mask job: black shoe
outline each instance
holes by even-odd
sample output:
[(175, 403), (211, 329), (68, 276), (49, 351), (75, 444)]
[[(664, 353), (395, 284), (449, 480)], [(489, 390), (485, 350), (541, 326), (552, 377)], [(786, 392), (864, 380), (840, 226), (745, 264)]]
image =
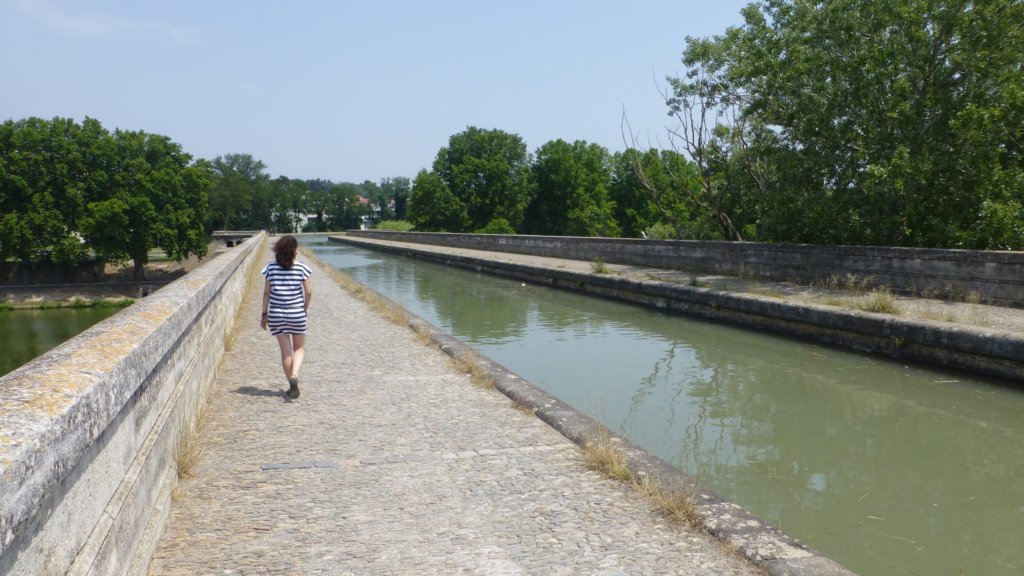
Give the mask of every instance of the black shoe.
[(295, 399), (299, 397), (300, 393), (298, 385), (299, 381), (296, 376), (292, 376), (288, 378), (290, 386), (286, 394), (290, 399)]

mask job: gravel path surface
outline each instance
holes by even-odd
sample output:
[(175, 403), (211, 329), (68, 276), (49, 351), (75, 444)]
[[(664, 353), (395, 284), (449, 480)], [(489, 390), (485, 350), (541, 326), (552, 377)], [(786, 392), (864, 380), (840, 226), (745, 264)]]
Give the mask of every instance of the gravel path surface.
[(666, 523), (648, 502), (621, 483), (585, 469), (578, 447), (536, 418), (514, 408), (505, 395), (474, 386), (440, 349), (421, 343), (410, 330), (382, 318), (333, 283), (326, 270), (314, 269), (314, 295), (300, 399), (288, 401), (275, 341), (258, 327), (262, 280), (256, 277), (237, 321), (236, 335), (217, 376), (203, 435), (205, 450), (194, 477), (180, 482), (168, 522), (149, 569), (152, 575), (233, 574), (700, 574), (743, 575), (762, 572), (704, 534)]

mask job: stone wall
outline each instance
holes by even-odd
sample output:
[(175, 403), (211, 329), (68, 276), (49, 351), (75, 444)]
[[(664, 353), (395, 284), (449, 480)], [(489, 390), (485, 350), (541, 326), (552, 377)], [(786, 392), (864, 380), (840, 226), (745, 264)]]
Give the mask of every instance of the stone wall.
[(201, 267), (0, 379), (0, 540), (0, 573), (13, 575), (86, 574), (145, 574), (151, 553), (169, 509), (171, 490), (177, 478), (175, 452), (193, 425), (198, 409), (205, 401), (255, 265), (262, 234), (212, 259)]
[(826, 282), (832, 276), (844, 283), (849, 276), (876, 286), (887, 286), (897, 292), (962, 300), (973, 292), (986, 302), (1006, 306), (1024, 307), (1024, 252), (949, 250), (906, 248), (688, 241), (666, 241), (631, 239), (432, 233), (352, 230), (345, 233), (353, 236), (386, 240), (584, 260), (598, 259), (611, 263), (678, 269), (699, 273), (750, 277), (807, 284)]

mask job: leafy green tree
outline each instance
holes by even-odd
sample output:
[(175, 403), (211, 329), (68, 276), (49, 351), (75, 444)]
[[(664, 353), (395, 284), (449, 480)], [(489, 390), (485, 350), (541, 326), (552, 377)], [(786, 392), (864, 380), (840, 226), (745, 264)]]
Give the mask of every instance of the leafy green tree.
[[(614, 216), (623, 236), (630, 238), (640, 237), (647, 228), (659, 221), (659, 216), (657, 208), (639, 179), (637, 171), (634, 167), (635, 156), (639, 153), (631, 148), (623, 152), (617, 152), (613, 155), (609, 189), (609, 196), (614, 205)], [(641, 161), (651, 154), (656, 160), (658, 152), (653, 149), (643, 156)], [(650, 166), (646, 166), (645, 171), (651, 178), (654, 169)]]
[(350, 183), (341, 183), (331, 187), (328, 194), (327, 217), (328, 230), (342, 230), (359, 228), (362, 222), (362, 218), (368, 214), (368, 207), (360, 201), (362, 186)]
[(271, 193), (274, 203), (272, 221), (273, 230), (284, 233), (295, 233), (298, 229), (298, 225), (306, 211), (307, 195), (307, 186), (305, 181), (289, 179), (283, 175), (270, 182)]
[[(746, 201), (760, 206), (754, 211), (761, 236), (770, 240), (1008, 249), (1019, 235), (1012, 227), (1023, 215), (1021, 134), (1024, 130), (1024, 70), (1019, 61), (1024, 49), (1024, 4), (1016, 0), (896, 0), (885, 2), (850, 0), (811, 3), (788, 0), (766, 0), (743, 10), (744, 24), (711, 39), (689, 40), (683, 59), (691, 71), (672, 85), (677, 99), (704, 88), (714, 111), (731, 104), (740, 113), (722, 124), (750, 145), (742, 150), (767, 163), (761, 198)], [(758, 179), (748, 178), (748, 189)]]
[(411, 181), (405, 177), (383, 178), (380, 187), (386, 198), (391, 199), (392, 209), (391, 214), (392, 218), (399, 220), (404, 220), (408, 214), (408, 203), (411, 192)]
[(213, 181), (209, 194), (211, 229), (258, 229), (270, 227), (273, 223), (274, 200), (272, 188), (269, 184), (269, 176), (266, 172), (266, 165), (249, 154), (227, 154), (216, 158), (212, 161)]
[(606, 149), (595, 144), (578, 141), (570, 144), (560, 139), (546, 143), (536, 153), (532, 171), (534, 186), (534, 194), (522, 226), (524, 231), (535, 234), (590, 236), (619, 236), (619, 227), (614, 218), (614, 205), (609, 196), (611, 173), (611, 158)]
[(441, 176), (422, 169), (414, 179), (409, 205), (410, 221), (418, 231), (437, 231), (460, 232), (467, 230), (470, 219), (466, 207), (451, 191)]
[[(531, 198), (530, 179), (530, 157), (521, 137), (498, 130), (486, 130), (470, 127), (465, 131), (450, 137), (448, 146), (440, 150), (433, 165), (433, 172), (439, 176), (468, 217), (468, 221), (459, 229), (448, 228), (449, 231), (458, 232), (482, 228), (496, 218), (504, 218), (515, 230), (522, 224), (526, 208)], [(457, 224), (460, 219), (458, 212), (445, 222), (449, 227)], [(424, 221), (419, 217), (409, 216), (412, 221)]]
[(307, 232), (320, 232), (327, 231), (328, 227), (326, 214), (331, 200), (332, 190), (335, 185), (331, 181), (319, 179), (306, 180), (308, 191), (306, 206), (308, 213), (314, 215), (313, 219), (307, 223), (303, 230)]
[(9, 120), (0, 125), (0, 215), (0, 255), (4, 260), (14, 256), (27, 265), (40, 261), (73, 264), (85, 256), (86, 249), (80, 238), (76, 236), (78, 220), (81, 216), (89, 194), (105, 183), (103, 164), (108, 160), (109, 136), (97, 121), (88, 118), (81, 126), (70, 119), (55, 118), (51, 120), (31, 118), (17, 121)]
[(410, 182), (407, 177), (383, 178), (379, 185), (367, 186), (370, 182), (364, 183), (364, 196), (370, 200), (370, 224), (375, 227), (378, 223), (388, 220), (403, 219), (407, 216), (408, 200), (410, 192)]
[(102, 260), (110, 262), (133, 261), (135, 279), (144, 279), (144, 265), (148, 263), (150, 250), (160, 247), (168, 257), (179, 261), (192, 255), (205, 256), (207, 247), (205, 228), (210, 180), (210, 169), (207, 163), (191, 164), (191, 157), (167, 137), (138, 131), (116, 130), (113, 135), (114, 159), (110, 170), (109, 187), (93, 195), (80, 221), (82, 233), (88, 244)]

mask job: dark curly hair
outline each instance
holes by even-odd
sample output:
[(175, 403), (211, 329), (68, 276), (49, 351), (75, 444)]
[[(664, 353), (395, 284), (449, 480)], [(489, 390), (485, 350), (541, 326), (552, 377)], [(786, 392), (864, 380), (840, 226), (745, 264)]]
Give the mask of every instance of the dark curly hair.
[(297, 250), (297, 241), (293, 236), (287, 235), (278, 239), (274, 245), (273, 249), (277, 263), (283, 268), (290, 269), (294, 263)]

